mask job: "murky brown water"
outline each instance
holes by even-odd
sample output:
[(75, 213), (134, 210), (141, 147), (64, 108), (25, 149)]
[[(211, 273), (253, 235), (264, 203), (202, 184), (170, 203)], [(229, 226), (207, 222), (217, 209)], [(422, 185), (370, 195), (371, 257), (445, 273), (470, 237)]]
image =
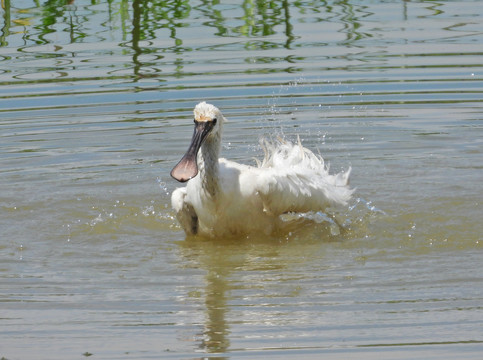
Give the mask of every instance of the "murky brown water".
[[(482, 11), (479, 1), (361, 2), (197, 2), (111, 1), (37, 2), (4, 0), (0, 44), (0, 354), (6, 359), (127, 358), (250, 358), (427, 359), (479, 359), (483, 350), (482, 202), (483, 198)], [(230, 122), (226, 125), (222, 156), (248, 164), (261, 155), (258, 138), (275, 134), (293, 139), (299, 134), (305, 146), (321, 153), (335, 171), (352, 167), (352, 185), (358, 189), (350, 205), (335, 214), (344, 229), (335, 235), (324, 214), (314, 214), (315, 221), (283, 237), (205, 240), (185, 238), (170, 209), (170, 193), (177, 185), (168, 173), (186, 149), (192, 130), (191, 110), (199, 100), (208, 100), (222, 109)]]

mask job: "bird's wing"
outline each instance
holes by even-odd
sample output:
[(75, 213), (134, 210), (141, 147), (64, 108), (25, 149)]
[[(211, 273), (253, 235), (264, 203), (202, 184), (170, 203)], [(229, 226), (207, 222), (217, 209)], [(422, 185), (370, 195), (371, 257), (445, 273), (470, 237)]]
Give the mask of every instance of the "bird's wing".
[(309, 150), (303, 147), (299, 141), (298, 145), (287, 142), (278, 142), (274, 144), (267, 143), (263, 144), (265, 149), (265, 158), (259, 168), (256, 184), (256, 190), (262, 199), (265, 211), (277, 215), (289, 212), (303, 212), (324, 210), (328, 206), (339, 204), (346, 204), (353, 192), (348, 185), (350, 170), (331, 176), (322, 158), (315, 155)]

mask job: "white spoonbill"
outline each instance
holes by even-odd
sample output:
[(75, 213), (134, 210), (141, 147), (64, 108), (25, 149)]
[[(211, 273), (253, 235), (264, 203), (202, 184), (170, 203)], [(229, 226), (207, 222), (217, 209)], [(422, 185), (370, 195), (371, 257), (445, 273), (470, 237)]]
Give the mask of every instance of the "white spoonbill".
[(301, 145), (281, 141), (276, 144), (264, 143), (265, 157), (257, 168), (230, 161), (219, 157), (223, 124), (226, 120), (218, 108), (205, 102), (200, 102), (194, 109), (194, 131), (189, 149), (176, 166), (171, 170), (171, 176), (181, 182), (188, 182), (186, 187), (177, 188), (172, 194), (172, 206), (176, 213), (177, 218), (187, 235), (198, 235), (208, 237), (215, 237), (246, 234), (256, 232), (269, 234), (281, 227), (280, 215), (289, 212), (323, 211), (328, 206), (347, 203), (353, 192), (348, 186), (350, 170), (334, 175), (329, 174), (323, 160)]

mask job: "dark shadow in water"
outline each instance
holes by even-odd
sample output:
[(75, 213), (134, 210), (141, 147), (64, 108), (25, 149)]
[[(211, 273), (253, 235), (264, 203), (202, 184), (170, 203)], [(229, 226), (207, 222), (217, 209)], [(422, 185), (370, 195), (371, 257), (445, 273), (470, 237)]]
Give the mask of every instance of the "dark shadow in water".
[[(243, 46), (248, 49), (268, 49), (282, 47), (290, 49), (293, 41), (296, 37), (293, 34), (293, 26), (290, 21), (290, 5), (288, 0), (281, 1), (255, 1), (245, 0), (240, 5), (243, 10), (243, 14), (239, 19), (244, 22), (240, 26), (231, 19), (224, 16), (222, 11), (214, 7), (220, 3), (217, 1), (209, 1), (205, 0), (196, 9), (205, 15), (207, 21), (203, 22), (205, 26), (216, 28), (215, 35), (223, 37), (243, 37), (248, 39)], [(284, 32), (286, 38), (285, 43), (281, 44), (279, 42), (269, 41), (268, 37), (277, 33), (276, 27), (283, 24)], [(258, 40), (253, 41), (249, 38), (267, 38), (266, 42)]]
[(4, 24), (2, 28), (1, 29), (0, 42), (0, 46), (6, 46), (8, 45), (7, 38), (10, 33), (11, 12), (10, 11), (10, 0), (1, 0), (1, 5), (4, 12), (3, 16), (4, 20)]
[(133, 9), (132, 32), (132, 43), (133, 55), (132, 59), (134, 67), (133, 71), (136, 76), (139, 76), (141, 66), (142, 66), (141, 62), (138, 59), (141, 54), (142, 54), (142, 50), (139, 46), (140, 34), (140, 16), (141, 18), (140, 12), (141, 0), (134, 0), (132, 5)]
[[(346, 0), (342, 0), (334, 3), (340, 7), (340, 13), (338, 16), (342, 20), (343, 28), (340, 32), (345, 34), (346, 38), (345, 40), (341, 42), (341, 45), (349, 46), (356, 46), (358, 41), (365, 38), (372, 37), (371, 33), (365, 33), (360, 30), (362, 26), (361, 19), (366, 16), (371, 14), (366, 12), (367, 7), (363, 5), (353, 5), (350, 1)], [(332, 9), (329, 5), (327, 9)]]
[(291, 47), (292, 42), (294, 41), (295, 37), (293, 34), (293, 27), (290, 21), (289, 4), (287, 0), (283, 0), (282, 4), (284, 11), (285, 17), (284, 15), (285, 31), (286, 39), (285, 48), (290, 49)]
[[(49, 0), (42, 4), (42, 19), (41, 24), (37, 26), (37, 30), (41, 30), (40, 33), (37, 33), (37, 40), (33, 40), (38, 44), (47, 44), (51, 42), (51, 41), (45, 38), (45, 36), (56, 31), (53, 26), (63, 19), (66, 23), (66, 19), (64, 19), (66, 11), (71, 10), (65, 6), (71, 2), (64, 0)], [(75, 31), (75, 27), (72, 16), (69, 16), (69, 24), (70, 42), (73, 43), (77, 42), (80, 40), (74, 35)], [(80, 38), (87, 36), (80, 31), (77, 33), (81, 34)]]
[[(181, 54), (192, 49), (188, 47), (183, 46), (183, 40), (177, 35), (177, 29), (188, 25), (185, 22), (190, 15), (189, 0), (160, 1), (144, 0), (133, 0), (132, 4), (133, 14), (131, 47), (133, 51), (133, 72), (135, 76), (135, 80), (145, 77), (156, 77), (163, 70), (159, 68), (158, 60), (162, 60), (164, 57), (163, 53), (167, 52), (181, 55), (174, 61), (176, 65), (175, 73), (181, 75), (184, 67), (183, 60)], [(165, 29), (169, 30), (169, 38), (173, 41), (173, 45), (161, 48), (156, 48), (155, 46), (140, 46), (141, 42), (143, 41), (150, 45), (155, 40), (164, 40), (157, 37), (156, 32), (161, 29)], [(148, 61), (141, 61), (141, 55), (150, 54), (154, 56)]]

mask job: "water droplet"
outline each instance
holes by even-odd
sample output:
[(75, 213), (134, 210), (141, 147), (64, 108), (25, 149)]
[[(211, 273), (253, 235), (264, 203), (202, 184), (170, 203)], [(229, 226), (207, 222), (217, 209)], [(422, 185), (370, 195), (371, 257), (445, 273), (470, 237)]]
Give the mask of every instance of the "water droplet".
[(330, 225), (330, 231), (332, 236), (336, 236), (340, 235), (340, 229), (338, 225), (335, 222)]

